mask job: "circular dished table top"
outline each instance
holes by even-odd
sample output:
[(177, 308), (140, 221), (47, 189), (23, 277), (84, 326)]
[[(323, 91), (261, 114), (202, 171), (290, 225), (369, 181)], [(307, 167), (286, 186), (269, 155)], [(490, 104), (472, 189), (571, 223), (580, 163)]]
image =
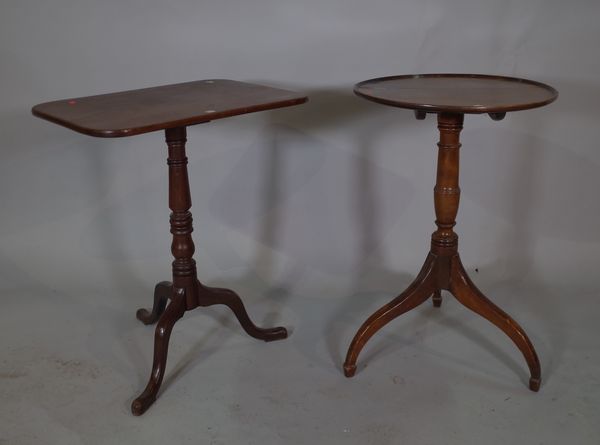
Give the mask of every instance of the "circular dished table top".
[(423, 112), (482, 113), (503, 113), (540, 107), (554, 101), (559, 93), (553, 88), (540, 82), (510, 77), (474, 74), (419, 74), (377, 78), (358, 83), (353, 90), (356, 94), (372, 101), (392, 106), (416, 110)]

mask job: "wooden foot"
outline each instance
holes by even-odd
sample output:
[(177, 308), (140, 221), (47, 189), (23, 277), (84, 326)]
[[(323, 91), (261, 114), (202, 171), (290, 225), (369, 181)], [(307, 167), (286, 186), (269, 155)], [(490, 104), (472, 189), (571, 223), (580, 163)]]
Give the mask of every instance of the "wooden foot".
[(220, 304), (224, 305), (230, 308), (247, 334), (255, 338), (268, 342), (287, 338), (287, 331), (284, 327), (264, 328), (257, 327), (251, 320), (240, 297), (233, 290), (222, 288), (209, 287), (199, 284), (199, 296), (198, 300), (200, 306), (208, 306)]
[(131, 406), (132, 413), (137, 416), (143, 414), (155, 400), (164, 377), (168, 351), (169, 338), (174, 325), (183, 315), (185, 311), (185, 291), (182, 289), (174, 289), (170, 304), (169, 304), (158, 322), (155, 333), (154, 354), (153, 364), (150, 378), (146, 387), (142, 393), (133, 402)]
[(530, 378), (529, 382), (529, 386), (530, 390), (534, 392), (538, 392), (540, 388), (541, 382), (541, 378), (538, 379), (534, 378)]
[(529, 388), (533, 391), (538, 391), (541, 383), (541, 370), (539, 360), (535, 350), (531, 342), (525, 332), (517, 322), (513, 320), (510, 316), (484, 296), (477, 288), (470, 279), (463, 266), (458, 255), (452, 258), (450, 273), (450, 291), (461, 304), (478, 314), (492, 323), (502, 330), (505, 334), (509, 336), (522, 353), (528, 365), (531, 375)]
[(346, 377), (351, 377), (355, 374), (357, 358), (367, 341), (379, 330), (395, 318), (412, 309), (418, 306), (428, 299), (436, 289), (435, 274), (433, 273), (436, 263), (434, 255), (429, 254), (418, 276), (406, 290), (393, 300), (379, 309), (366, 320), (355, 335), (348, 350), (344, 366), (344, 373)]
[(136, 313), (136, 318), (146, 325), (150, 325), (156, 323), (165, 310), (168, 300), (172, 292), (173, 286), (171, 282), (164, 281), (159, 283), (155, 286), (153, 307), (151, 311), (143, 308), (139, 309)]
[(442, 301), (441, 289), (440, 291), (439, 289), (435, 291), (432, 297), (433, 305), (435, 307), (441, 307)]

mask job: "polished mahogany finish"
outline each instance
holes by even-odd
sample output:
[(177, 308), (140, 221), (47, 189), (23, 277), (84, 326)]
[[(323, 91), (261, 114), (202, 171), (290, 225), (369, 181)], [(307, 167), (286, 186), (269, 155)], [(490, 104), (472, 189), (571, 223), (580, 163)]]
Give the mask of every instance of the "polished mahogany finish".
[(402, 108), (412, 109), (421, 113), (416, 116), (424, 116), (421, 112), (452, 112), (466, 114), (492, 113), (495, 120), (503, 118), (506, 112), (536, 108), (553, 102), (559, 94), (555, 89), (542, 83), (524, 79), (508, 77), (476, 74), (420, 74), (385, 77), (369, 80), (357, 84), (354, 91), (358, 95), (375, 102)]
[(287, 330), (282, 327), (265, 329), (257, 327), (251, 320), (239, 296), (233, 290), (205, 286), (198, 281), (194, 254), (195, 248), (192, 236), (191, 196), (187, 169), (186, 144), (186, 126), (235, 115), (299, 104), (308, 100), (305, 96), (283, 90), (227, 80), (208, 80), (70, 100), (52, 102), (35, 106), (32, 113), (38, 116), (92, 136), (109, 137), (128, 136), (156, 130), (164, 130), (168, 149), (170, 223), (172, 238), (171, 252), (174, 258), (172, 265), (172, 282), (159, 282), (155, 288), (152, 310), (138, 309), (136, 317), (146, 325), (156, 323), (153, 364), (147, 387), (133, 402), (131, 408), (134, 415), (142, 415), (155, 400), (164, 377), (170, 336), (174, 325), (186, 312), (195, 308), (221, 304), (230, 308), (247, 334), (259, 340), (270, 341), (287, 338)]
[[(431, 297), (435, 307), (440, 307), (442, 302), (441, 290), (447, 290), (462, 304), (494, 324), (509, 336), (522, 353), (530, 370), (529, 388), (533, 391), (538, 391), (541, 383), (540, 363), (533, 345), (522, 328), (507, 314), (495, 305), (480, 292), (469, 278), (461, 262), (458, 250), (458, 237), (453, 229), (459, 205), (460, 194), (459, 181), (459, 163), (460, 133), (463, 127), (464, 113), (489, 113), (493, 120), (502, 119), (507, 111), (541, 106), (554, 100), (557, 96), (556, 90), (537, 82), (493, 76), (449, 75), (427, 75), (423, 76), (402, 76), (385, 78), (359, 83), (355, 90), (357, 94), (377, 102), (414, 109), (416, 119), (425, 119), (425, 112), (436, 112), (439, 132), (437, 178), (434, 190), (434, 202), (437, 230), (432, 234), (430, 251), (419, 274), (404, 292), (370, 316), (363, 324), (354, 337), (348, 350), (344, 366), (344, 374), (349, 378), (355, 374), (357, 358), (367, 341), (380, 329), (392, 320), (423, 303)], [(465, 97), (461, 97), (461, 91), (465, 93)], [(527, 97), (520, 98), (520, 93)]]
[(188, 126), (232, 116), (300, 104), (307, 100), (305, 96), (290, 91), (237, 81), (222, 79), (210, 79), (100, 95), (54, 101), (36, 105), (32, 110), (34, 115), (88, 135), (98, 137), (123, 137), (164, 129)]
[[(287, 330), (282, 327), (263, 329), (257, 327), (250, 319), (239, 296), (230, 290), (204, 286), (197, 279), (196, 264), (193, 256), (195, 249), (191, 234), (193, 230), (192, 224), (191, 201), (187, 169), (187, 159), (185, 151), (186, 135), (185, 126), (165, 130), (168, 149), (169, 183), (169, 206), (172, 211), (170, 219), (172, 238), (171, 252), (175, 259), (172, 264), (173, 283), (161, 282), (155, 287), (153, 310), (139, 309), (136, 314), (138, 319), (145, 324), (158, 323), (155, 335), (154, 357), (152, 371), (147, 386), (140, 396), (132, 402), (132, 412), (136, 415), (142, 414), (155, 400), (165, 372), (169, 337), (174, 324), (187, 310), (191, 310), (199, 306), (208, 306), (219, 304), (227, 305), (234, 313), (245, 331), (254, 338), (269, 341), (287, 338)], [(170, 297), (172, 302), (167, 306), (167, 302)]]

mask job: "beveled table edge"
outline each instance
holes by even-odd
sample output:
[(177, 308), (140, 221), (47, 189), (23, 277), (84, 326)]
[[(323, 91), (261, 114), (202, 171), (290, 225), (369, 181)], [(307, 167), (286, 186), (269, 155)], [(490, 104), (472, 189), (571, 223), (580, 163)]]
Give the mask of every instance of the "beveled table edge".
[[(291, 94), (298, 94), (298, 97), (277, 101), (256, 106), (238, 108), (229, 110), (221, 113), (217, 116), (203, 116), (199, 115), (184, 119), (176, 120), (164, 124), (148, 125), (129, 129), (127, 128), (114, 130), (110, 129), (105, 130), (82, 127), (55, 117), (51, 116), (39, 111), (38, 107), (55, 102), (61, 102), (65, 100), (76, 100), (80, 99), (134, 91), (195, 82), (195, 81), (172, 84), (168, 84), (132, 90), (126, 90), (80, 97), (43, 102), (32, 107), (31, 112), (34, 116), (51, 122), (89, 136), (104, 138), (118, 138), (142, 134), (172, 128), (183, 127), (210, 122), (211, 121), (256, 112), (264, 111), (298, 105), (308, 102), (308, 96), (303, 95), (295, 92), (265, 85), (248, 82), (238, 81), (233, 81), (271, 88), (283, 91), (287, 91)], [(212, 80), (231, 80), (233, 79), (209, 79)]]
[[(405, 109), (418, 110), (437, 113), (440, 112), (452, 112), (468, 114), (501, 113), (536, 108), (552, 103), (557, 99), (559, 94), (557, 90), (551, 86), (538, 81), (534, 81), (529, 79), (498, 75), (480, 74), (438, 73), (430, 73), (426, 74), (414, 74), (387, 76), (369, 79), (360, 82), (355, 85), (353, 90), (356, 95), (374, 102)], [(436, 77), (453, 78), (472, 78), (495, 79), (513, 82), (525, 83), (545, 89), (551, 93), (552, 97), (547, 100), (516, 105), (497, 107), (471, 106), (438, 106), (430, 104), (415, 104), (411, 102), (394, 101), (382, 98), (377, 98), (361, 92), (360, 88), (371, 82), (378, 82), (390, 80), (414, 78), (438, 78)]]

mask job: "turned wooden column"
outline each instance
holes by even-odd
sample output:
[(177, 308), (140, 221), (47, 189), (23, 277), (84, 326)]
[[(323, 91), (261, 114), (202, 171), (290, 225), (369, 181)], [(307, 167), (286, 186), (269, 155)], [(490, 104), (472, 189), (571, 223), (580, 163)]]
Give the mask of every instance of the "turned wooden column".
[(169, 189), (169, 208), (171, 209), (170, 222), (172, 237), (171, 252), (175, 259), (172, 263), (173, 287), (177, 289), (184, 289), (186, 296), (186, 311), (198, 307), (197, 294), (198, 282), (197, 278), (196, 263), (193, 257), (195, 246), (191, 235), (193, 231), (193, 219), (190, 211), (191, 205), (191, 199), (187, 167), (188, 160), (185, 153), (186, 135), (186, 127), (177, 127), (164, 130), (168, 147)]
[(431, 296), (434, 307), (440, 307), (442, 302), (441, 289), (449, 289), (450, 264), (449, 257), (456, 254), (458, 249), (458, 236), (453, 229), (456, 224), (456, 219), (460, 198), (459, 176), (460, 144), (460, 133), (463, 127), (464, 114), (440, 113), (437, 116), (440, 139), (438, 143), (438, 153), (436, 183), (434, 190), (434, 203), (436, 218), (435, 222), (437, 229), (431, 236), (431, 253), (440, 257), (438, 268), (438, 287)]
[(438, 144), (438, 158), (436, 182), (434, 189), (434, 201), (437, 229), (431, 236), (432, 253), (440, 255), (447, 255), (457, 251), (458, 241), (458, 236), (453, 230), (460, 200), (459, 176), (460, 133), (463, 127), (463, 114), (451, 114), (439, 113), (438, 118), (438, 127), (440, 134), (440, 140)]

